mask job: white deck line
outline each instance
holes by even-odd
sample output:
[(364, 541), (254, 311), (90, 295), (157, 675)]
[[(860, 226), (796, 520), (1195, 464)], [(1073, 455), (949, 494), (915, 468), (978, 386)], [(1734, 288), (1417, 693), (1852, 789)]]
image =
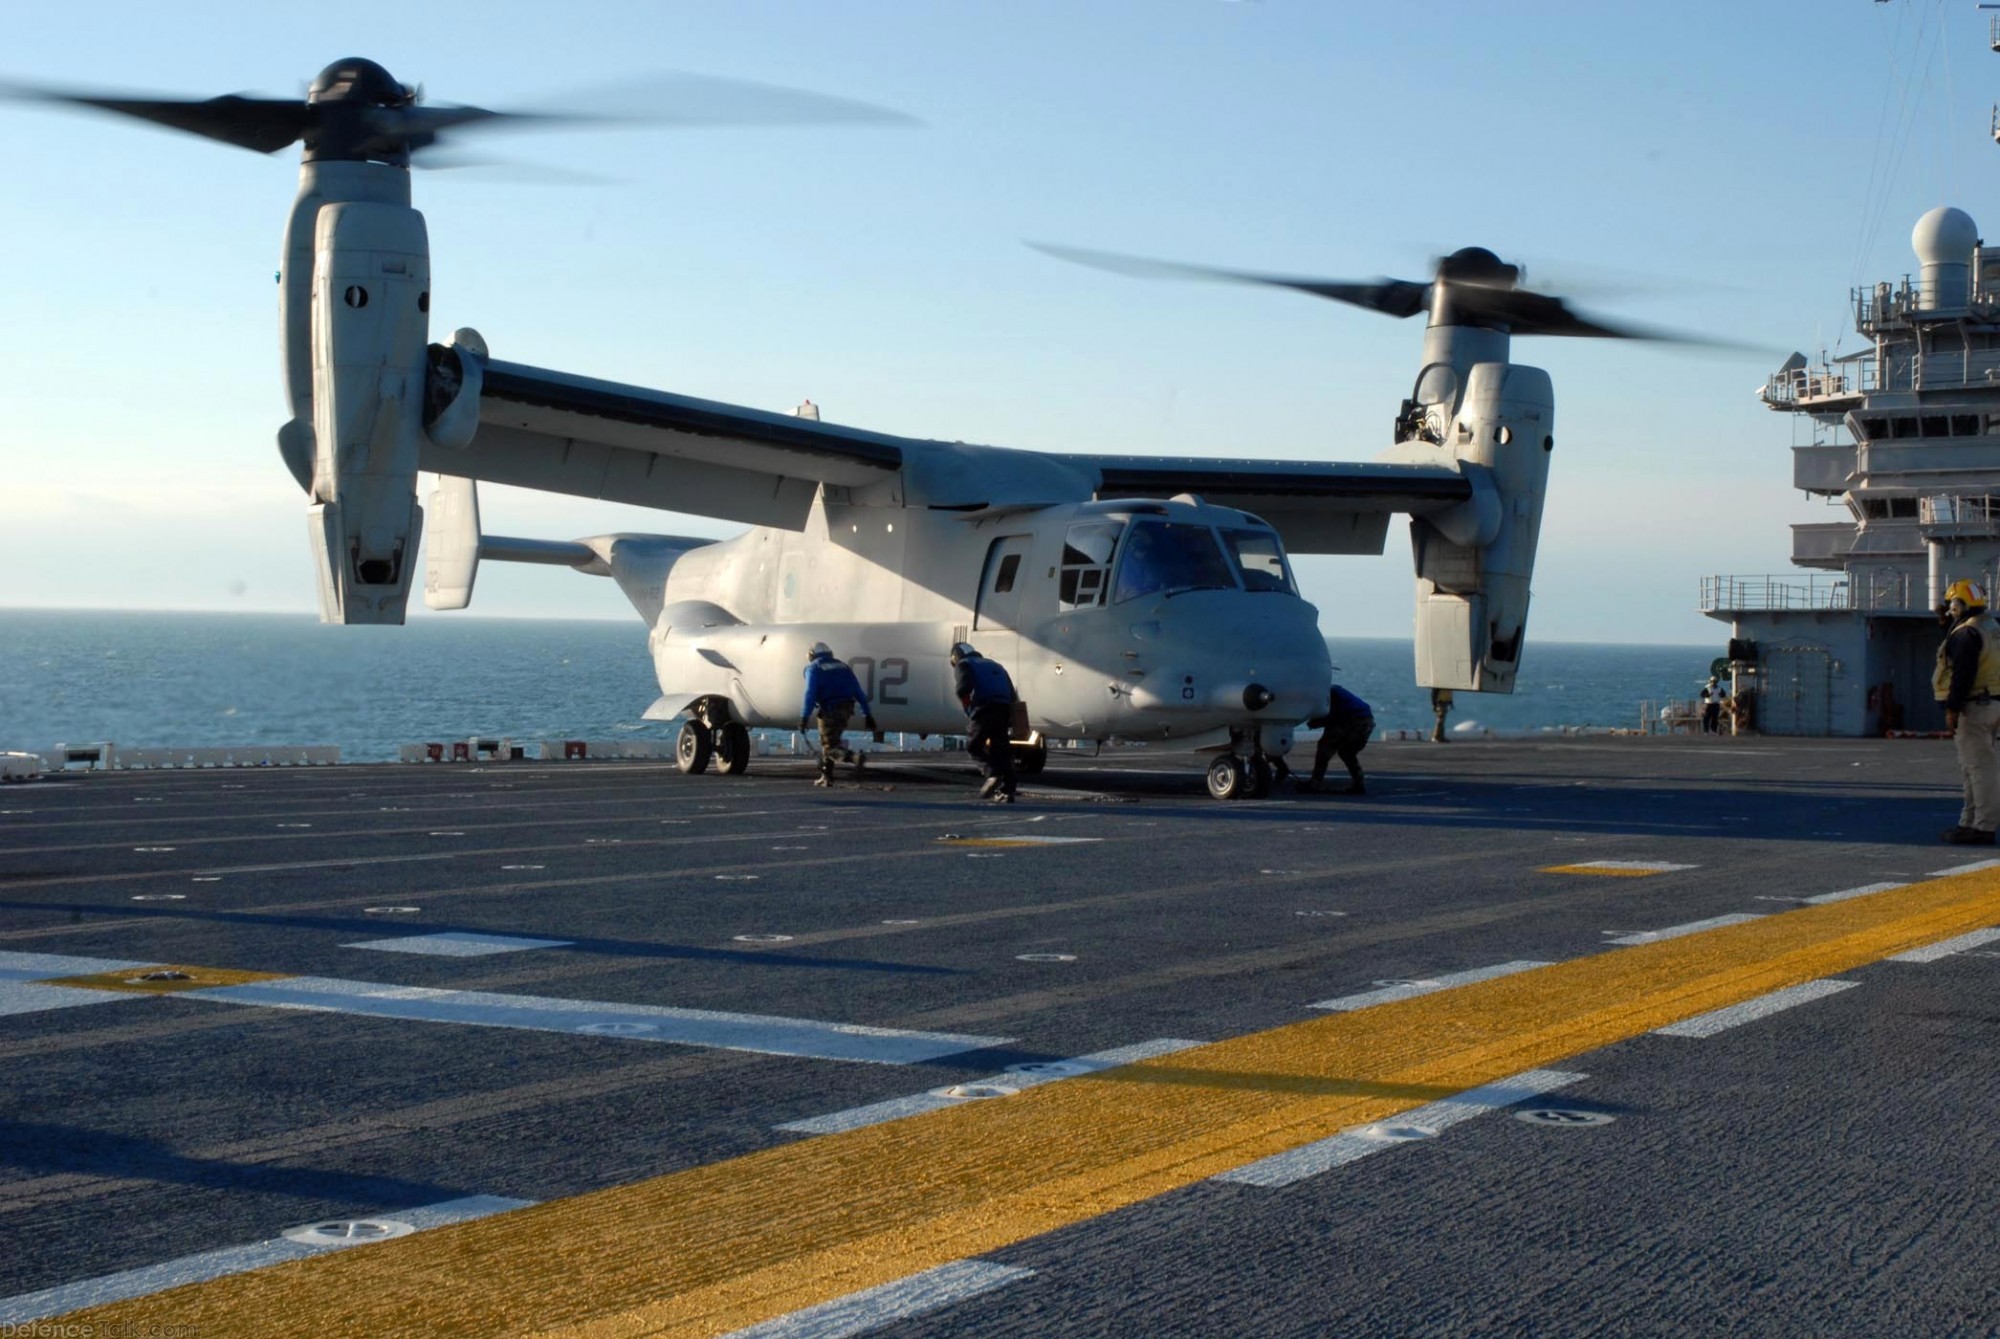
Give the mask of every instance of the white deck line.
[[(1581, 862), (1571, 862), (1571, 867), (1581, 869), (1600, 869), (1650, 873), (1674, 872), (1699, 868), (1699, 865), (1657, 861), (1617, 860), (1601, 859)], [(1661, 827), (1669, 826), (1699, 830), (1695, 825), (1676, 825), (1654, 824), (1648, 826)]]
[[(1052, 1063), (1038, 1069), (1025, 1067), (965, 1083), (1002, 1086), (1016, 1091), (1069, 1077), (1106, 1070), (1131, 1063), (1196, 1047), (1205, 1043), (1181, 1039), (1159, 1039)], [(987, 1098), (954, 1097), (939, 1089), (891, 1099), (775, 1126), (776, 1130), (807, 1134), (828, 1134), (848, 1131)]]
[(2000, 928), (1983, 929), (1891, 956), (1886, 961), (1910, 963), (1930, 963), (2000, 940)]
[(12, 1016), (86, 1005), (107, 1004), (144, 997), (136, 992), (103, 990), (25, 983), (0, 977), (0, 1016)]
[(1905, 882), (1891, 881), (1864, 885), (1857, 887), (1799, 899), (1804, 904), (1826, 904), (1909, 886)]
[(1412, 998), (1439, 991), (1552, 965), (1548, 962), (1523, 960), (1417, 980), (1353, 995), (1310, 1003), (1305, 1007), (1333, 1011), (1351, 1011)]
[(1859, 982), (1835, 979), (1822, 979), (1779, 990), (1743, 1003), (1701, 1015), (1655, 1030), (1656, 1035), (1705, 1038), (1729, 1029), (1855, 987)]
[(58, 977), (90, 975), (157, 965), (157, 960), (119, 960), (63, 955), (6, 951), (0, 953), (0, 979), (25, 982)]
[(429, 934), (394, 937), (344, 944), (343, 948), (453, 957), (471, 957), (538, 949), (570, 946), (573, 941), (448, 931)]
[(1584, 1074), (1538, 1069), (1471, 1089), (1454, 1097), (1421, 1106), (1374, 1125), (1359, 1127), (1219, 1174), (1211, 1180), (1269, 1188), (1284, 1187), (1392, 1147), (1433, 1135), (1462, 1121), (1539, 1096), (1582, 1080)]
[[(79, 1309), (146, 1296), (172, 1288), (254, 1270), (282, 1262), (365, 1244), (360, 1242), (312, 1245), (276, 1237), (258, 1243), (219, 1249), (0, 1300), (0, 1325), (21, 1326)], [(479, 1218), (529, 1205), (530, 1201), (491, 1196), (473, 1196), (414, 1209), (389, 1211), (365, 1216), (408, 1223), (420, 1230)]]
[(902, 1030), (795, 1018), (631, 1004), (388, 985), (317, 977), (299, 977), (176, 993), (179, 997), (267, 1007), (336, 1012), (387, 1018), (616, 1037), (629, 1041), (660, 1042), (807, 1058), (890, 1064), (918, 1063), (948, 1055), (1005, 1044), (1008, 1038)]
[(1607, 940), (1609, 945), (1640, 945), (1671, 939), (1708, 930), (1764, 918), (1761, 914), (1735, 913), (1649, 931), (1632, 932)]
[(1034, 1275), (1034, 1270), (964, 1259), (726, 1334), (722, 1339), (847, 1339), (899, 1320), (927, 1314)]
[(1990, 859), (1928, 872), (1926, 877), (1942, 877), (1977, 872), (2000, 867), (2000, 859)]

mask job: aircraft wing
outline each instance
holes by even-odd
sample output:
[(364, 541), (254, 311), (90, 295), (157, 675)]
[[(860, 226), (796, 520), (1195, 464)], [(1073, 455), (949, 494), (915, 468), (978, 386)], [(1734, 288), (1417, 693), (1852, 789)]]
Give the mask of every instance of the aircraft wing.
[(1184, 492), (1198, 494), (1208, 502), (1252, 512), (1277, 528), (1288, 550), (1297, 553), (1381, 553), (1390, 513), (1431, 513), (1472, 499), (1474, 481), (1450, 467), (1399, 463), (1249, 461), (1215, 458), (1115, 457), (1077, 457), (1075, 464), (1094, 466), (1100, 478), (1099, 497), (1167, 497)]
[(424, 443), (418, 467), (443, 475), (601, 499), (750, 524), (802, 530), (819, 486), (845, 489), (853, 501), (973, 508), (1051, 503), (1097, 497), (1169, 496), (1184, 492), (1252, 512), (1275, 525), (1290, 550), (1303, 553), (1380, 553), (1390, 513), (1435, 511), (1469, 499), (1473, 483), (1452, 468), (1419, 464), (1268, 462), (1223, 459), (1065, 455), (902, 437), (496, 360), (485, 360), (475, 433), (465, 448)]
[(425, 443), (419, 468), (453, 476), (640, 505), (752, 524), (802, 529), (819, 484), (859, 488), (896, 481), (910, 447), (928, 443), (490, 359), (484, 363), (477, 433), (463, 449)]

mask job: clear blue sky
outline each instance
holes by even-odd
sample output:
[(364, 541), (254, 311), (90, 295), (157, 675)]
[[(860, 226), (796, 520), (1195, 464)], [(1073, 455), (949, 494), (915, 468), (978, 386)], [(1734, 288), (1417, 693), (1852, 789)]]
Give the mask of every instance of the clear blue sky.
[[(1848, 288), (1910, 271), (1909, 226), (1930, 206), (1953, 202), (2000, 230), (1988, 112), (2000, 86), (1985, 15), (1966, 0), (1708, 0), (1677, 4), (1147, 0), (768, 0), (578, 4), (137, 4), (15, 9), (0, 77), (159, 91), (292, 93), (333, 58), (367, 55), (438, 100), (516, 107), (670, 68), (864, 98), (920, 117), (925, 128), (658, 130), (511, 136), (480, 146), (615, 182), (534, 185), (474, 174), (430, 173), (416, 184), (433, 243), (435, 334), (471, 324), (507, 359), (781, 411), (810, 396), (835, 420), (881, 430), (1045, 449), (1335, 459), (1373, 458), (1416, 371), (1420, 327), (1285, 293), (1133, 280), (1063, 265), (1023, 248), (1023, 237), (1288, 274), (1424, 277), (1432, 254), (1481, 243), (1547, 277), (1651, 284), (1651, 292), (1578, 304), (1638, 321), (1715, 332), (1774, 352), (1701, 355), (1607, 342), (1520, 340), (1515, 358), (1549, 368), (1557, 384), (1558, 440), (1530, 629), (1539, 638), (1707, 643), (1727, 630), (1693, 612), (1701, 574), (1785, 571), (1791, 522), (1836, 518), (1790, 489), (1792, 424), (1752, 395), (1787, 350), (1853, 346)], [(271, 443), (282, 413), (273, 278), (296, 152), (268, 158), (107, 118), (0, 105), (0, 230), (9, 258), (0, 346), (0, 465), (8, 538), (0, 605), (309, 611), (314, 600), (301, 497)], [(1383, 559), (1305, 558), (1300, 573), (1330, 635), (1402, 636), (1409, 628), (1408, 553), (1398, 525)], [(628, 529), (729, 534), (685, 517), (488, 489), (488, 529), (550, 538)], [(482, 574), (474, 613), (630, 616), (613, 585), (561, 571), (494, 566)]]

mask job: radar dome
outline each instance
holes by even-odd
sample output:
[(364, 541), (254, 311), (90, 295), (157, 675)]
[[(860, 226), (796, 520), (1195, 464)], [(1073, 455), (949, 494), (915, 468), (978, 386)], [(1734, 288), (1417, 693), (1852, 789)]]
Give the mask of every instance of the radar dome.
[(1978, 243), (1978, 228), (1973, 219), (1964, 211), (1954, 207), (1940, 206), (1920, 217), (1913, 230), (1912, 245), (1920, 264), (1969, 264), (1972, 253)]
[(1912, 244), (1920, 265), (1921, 280), (1916, 305), (1918, 310), (1946, 314), (1965, 310), (1971, 294), (1971, 268), (1978, 245), (1978, 228), (1968, 213), (1952, 207), (1939, 207), (1925, 214), (1913, 229)]

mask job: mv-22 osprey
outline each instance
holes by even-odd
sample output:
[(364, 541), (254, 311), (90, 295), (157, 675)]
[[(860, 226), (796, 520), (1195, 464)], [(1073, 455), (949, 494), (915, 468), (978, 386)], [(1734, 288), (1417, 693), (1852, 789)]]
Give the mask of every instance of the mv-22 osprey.
[[(884, 730), (943, 733), (964, 728), (946, 655), (966, 640), (1013, 671), (1028, 727), (1015, 744), (1026, 772), (1043, 766), (1048, 740), (1163, 741), (1214, 753), (1206, 784), (1216, 798), (1263, 795), (1297, 724), (1325, 707), (1331, 667), (1316, 608), (1299, 597), (1287, 554), (1380, 554), (1392, 513), (1411, 516), (1418, 685), (1509, 693), (1523, 652), (1531, 575), (1555, 430), (1548, 374), (1508, 361), (1511, 335), (1632, 336), (1519, 286), (1520, 271), (1477, 247), (1443, 258), (1430, 281), (1323, 282), (1219, 271), (1178, 272), (1281, 286), (1403, 317), (1428, 313), (1419, 374), (1395, 421), (1393, 446), (1372, 464), (1056, 454), (899, 437), (501, 361), (471, 328), (430, 342), (431, 270), (425, 218), (411, 206), (410, 160), (451, 132), (506, 116), (476, 107), (428, 106), (378, 64), (353, 58), (326, 67), (303, 101), (228, 97), (199, 101), (38, 90), (30, 96), (113, 111), (266, 153), (303, 141), (299, 190), (284, 229), (280, 329), (291, 418), (277, 433), (282, 459), (305, 491), (324, 622), (402, 623), (425, 522), (417, 475), (434, 472), (424, 599), (434, 610), (466, 607), (480, 560), (560, 564), (615, 580), (646, 623), (661, 694), (647, 718), (685, 716), (676, 753), (684, 771), (743, 772), (750, 760), (749, 727), (796, 725), (807, 649), (825, 640), (863, 675)], [(560, 543), (481, 534), (475, 480), (603, 499), (749, 524), (728, 541), (623, 533)]]

